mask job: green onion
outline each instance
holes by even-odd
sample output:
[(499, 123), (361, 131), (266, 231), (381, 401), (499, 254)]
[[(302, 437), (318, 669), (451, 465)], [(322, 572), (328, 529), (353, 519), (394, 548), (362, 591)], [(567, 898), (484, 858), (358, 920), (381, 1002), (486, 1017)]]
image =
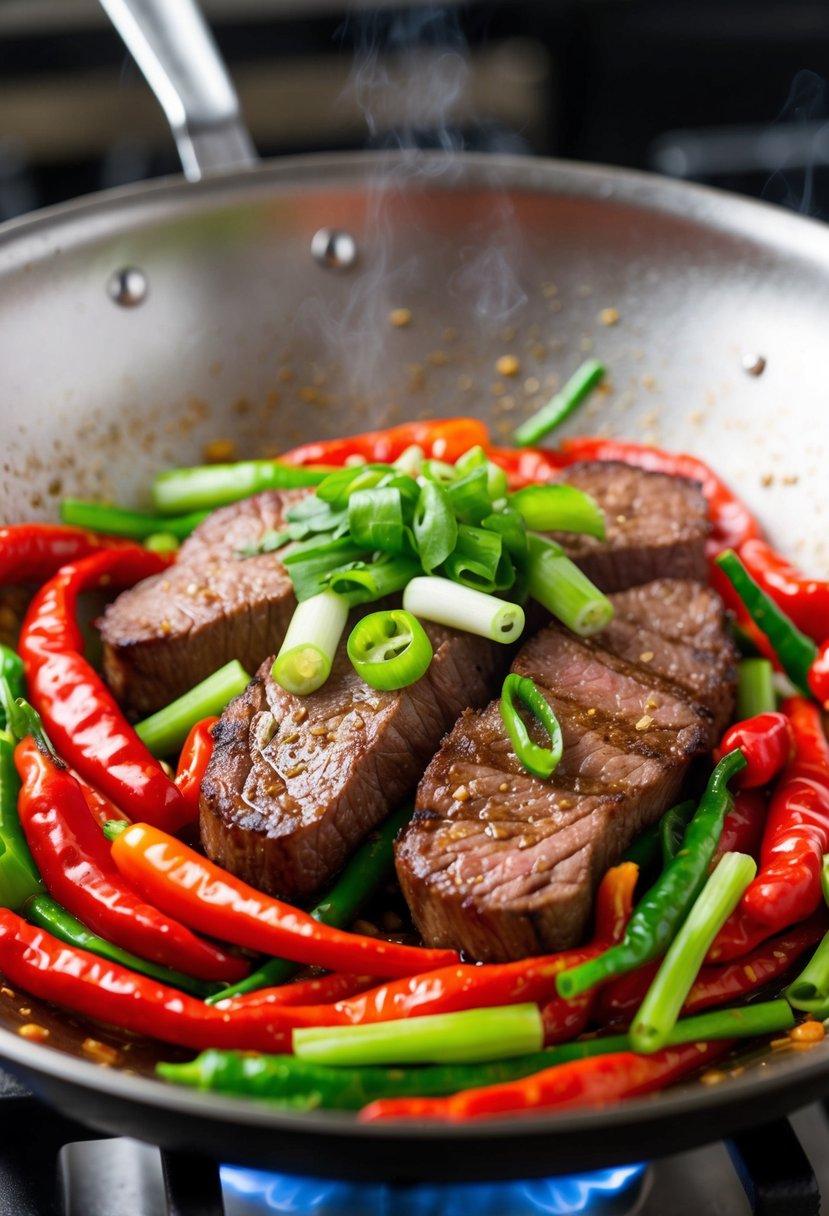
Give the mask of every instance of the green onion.
[(510, 505), (519, 511), (528, 528), (538, 531), (560, 531), (586, 534), (603, 541), (605, 537), (605, 523), (604, 514), (595, 499), (575, 487), (562, 484), (550, 484), (537, 486), (528, 486), (508, 496)]
[[(412, 812), (411, 804), (407, 804), (391, 814), (359, 847), (351, 856), (331, 889), (308, 914), (321, 924), (339, 928), (346, 928), (354, 919), (394, 870), (393, 845), (398, 834), (410, 820)], [(252, 991), (285, 983), (301, 968), (301, 964), (278, 958), (270, 958), (259, 968), (231, 987), (226, 988), (206, 1000), (210, 1004)]]
[(170, 755), (181, 747), (193, 725), (205, 717), (220, 714), (230, 700), (243, 692), (250, 682), (251, 677), (237, 660), (232, 660), (171, 703), (136, 725), (135, 731), (153, 755), (162, 756)]
[(804, 695), (811, 696), (808, 681), (809, 670), (817, 655), (817, 647), (811, 638), (802, 633), (751, 576), (734, 550), (726, 550), (718, 555), (715, 560), (731, 583), (752, 619), (768, 639), (788, 677)]
[[(542, 779), (550, 777), (560, 761), (563, 753), (563, 740), (558, 720), (543, 694), (531, 679), (511, 673), (504, 680), (500, 702), (501, 716), (516, 755), (524, 767), (534, 775)], [(551, 747), (544, 748), (535, 743), (530, 737), (525, 724), (515, 704), (516, 697), (530, 711), (541, 724), (550, 738)]]
[(509, 643), (517, 639), (523, 631), (525, 620), (524, 610), (518, 605), (438, 577), (413, 578), (404, 589), (403, 607), (415, 616), (500, 642)]
[(393, 463), (393, 467), (401, 472), (408, 474), (415, 478), (418, 475), (422, 466), (425, 454), (422, 448), (418, 444), (413, 444), (406, 448)]
[(142, 541), (156, 533), (163, 532), (169, 533), (179, 540), (186, 538), (207, 516), (207, 511), (195, 511), (184, 515), (161, 517), (127, 509), (108, 504), (68, 498), (63, 500), (60, 507), (61, 519), (64, 523), (90, 529), (101, 533), (116, 535)]
[(446, 462), (434, 459), (428, 459), (423, 462), (420, 475), (421, 478), (445, 486), (453, 482), (457, 477), (455, 466)]
[(174, 535), (168, 532), (156, 532), (145, 538), (143, 546), (151, 551), (162, 553), (175, 552), (179, 547), (179, 541)]
[(714, 870), (671, 945), (633, 1021), (629, 1038), (636, 1051), (653, 1052), (663, 1047), (692, 986), (707, 953), (717, 934), (738, 903), (743, 892), (755, 876), (757, 867), (752, 857), (737, 853), (725, 853)]
[(529, 594), (574, 632), (582, 636), (590, 636), (604, 629), (613, 617), (613, 605), (566, 555), (560, 546), (545, 538), (530, 533), (528, 540), (530, 556), (528, 580)]
[(258, 540), (249, 542), (241, 546), (234, 551), (235, 557), (244, 559), (277, 551), (285, 546), (291, 538), (291, 533), (287, 530), (268, 530)]
[(488, 489), (488, 476), (486, 467), (479, 467), (472, 470), (462, 478), (451, 483), (445, 489), (455, 516), (462, 524), (478, 525), (482, 518), (491, 513), (493, 504)]
[(443, 564), (446, 577), (460, 585), (488, 593), (509, 588), (514, 580), (514, 572), (510, 562), (509, 571), (513, 576), (505, 581), (502, 569), (503, 543), (500, 535), (482, 528), (459, 524), (456, 547)]
[(829, 933), (827, 933), (818, 946), (807, 966), (788, 988), (784, 994), (790, 1005), (798, 1009), (812, 1012), (821, 1011), (829, 1005)]
[(437, 482), (425, 481), (420, 489), (420, 493), (413, 520), (413, 530), (417, 552), (423, 569), (428, 575), (453, 552), (458, 536), (457, 522), (446, 490)]
[(285, 514), (288, 525), (286, 529), (290, 538), (296, 541), (302, 541), (315, 538), (316, 534), (332, 532), (334, 540), (347, 531), (347, 510), (337, 510), (314, 494), (310, 494), (298, 502), (291, 505)]
[(282, 562), (290, 576), (296, 598), (300, 603), (317, 595), (328, 588), (329, 577), (333, 571), (347, 567), (352, 563), (364, 559), (366, 551), (346, 537), (330, 540), (317, 537), (296, 545), (282, 557)]
[(340, 595), (352, 606), (374, 601), (403, 590), (410, 580), (420, 572), (420, 565), (415, 559), (385, 554), (375, 562), (352, 562), (331, 571), (327, 577), (327, 587)]
[(776, 711), (777, 704), (773, 682), (773, 669), (770, 661), (763, 658), (748, 658), (740, 660), (737, 666), (737, 720), (742, 721), (762, 713)]
[(412, 552), (414, 548), (414, 540), (411, 530), (404, 521), (401, 489), (387, 486), (352, 492), (348, 505), (348, 526), (351, 539), (362, 548), (372, 550), (379, 549), (389, 553), (401, 555)]
[(333, 1065), (480, 1062), (506, 1058), (541, 1049), (543, 1041), (543, 1022), (538, 1006), (532, 1002), (527, 1004), (468, 1010), (455, 1013), (417, 1017), (398, 1021), (341, 1027), (316, 1027), (293, 1030), (294, 1053), (300, 1058)]
[(205, 509), (210, 510), (245, 498), (265, 490), (294, 488), (317, 485), (332, 471), (327, 468), (308, 466), (298, 467), (267, 460), (252, 460), (233, 463), (171, 469), (157, 475), (152, 486), (152, 497), (155, 508), (164, 514)]
[(561, 390), (551, 399), (549, 403), (518, 427), (514, 434), (514, 443), (520, 447), (536, 444), (550, 431), (564, 422), (587, 397), (605, 375), (605, 367), (596, 360), (588, 360), (581, 365)]
[(357, 673), (370, 687), (380, 690), (396, 690), (414, 683), (424, 675), (430, 664), (433, 654), (431, 643), (419, 621), (407, 610), (395, 609), (370, 614), (357, 622), (348, 639), (347, 648), (348, 656)]
[(347, 621), (348, 605), (345, 599), (331, 591), (324, 591), (298, 604), (290, 622), (283, 643), (272, 667), (272, 677), (284, 690), (299, 696), (309, 695), (328, 680), (335, 653)]

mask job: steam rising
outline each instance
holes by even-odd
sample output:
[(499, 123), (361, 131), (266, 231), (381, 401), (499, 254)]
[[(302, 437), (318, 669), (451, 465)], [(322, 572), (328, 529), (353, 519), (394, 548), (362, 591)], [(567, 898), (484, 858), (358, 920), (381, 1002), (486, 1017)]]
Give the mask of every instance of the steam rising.
[(349, 391), (389, 405), (387, 383), (400, 380), (400, 355), (386, 352), (391, 309), (410, 305), (420, 286), (437, 283), (440, 314), (444, 325), (459, 315), (472, 315), (489, 330), (513, 320), (527, 298), (514, 273), (519, 261), (519, 236), (509, 196), (492, 188), (486, 220), (470, 222), (449, 248), (439, 226), (423, 231), (423, 215), (416, 203), (418, 181), (453, 185), (462, 175), (463, 129), (470, 129), (466, 91), (469, 75), (468, 48), (455, 7), (432, 6), (354, 15), (344, 29), (355, 47), (355, 60), (349, 87), (365, 118), (369, 147), (395, 153), (379, 159), (368, 189), (366, 234), (361, 243), (359, 271), (345, 305), (316, 298), (307, 301), (298, 318), (302, 328), (317, 333), (338, 358)]
[(783, 141), (787, 156), (779, 171), (774, 172), (766, 183), (762, 193), (763, 198), (816, 218), (825, 218), (825, 213), (818, 204), (815, 194), (815, 167), (829, 163), (829, 124), (827, 120), (827, 85), (824, 79), (811, 70), (801, 70), (795, 76), (786, 101), (767, 139), (770, 144), (781, 131), (786, 133)]

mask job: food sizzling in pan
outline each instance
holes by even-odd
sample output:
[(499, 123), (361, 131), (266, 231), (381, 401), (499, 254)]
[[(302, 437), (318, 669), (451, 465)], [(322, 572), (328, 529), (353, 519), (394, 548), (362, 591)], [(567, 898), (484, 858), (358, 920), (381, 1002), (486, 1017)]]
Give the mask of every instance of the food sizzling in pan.
[[(198, 526), (172, 559), (164, 535), (141, 547), (71, 530), (7, 529), (4, 581), (41, 580), (7, 674), (25, 683), (45, 722), (6, 696), (4, 783), (0, 968), (11, 983), (72, 1010), (191, 1049), (216, 1049), (195, 1063), (162, 1068), (170, 1080), (262, 1095), (295, 1106), (367, 1107), (362, 1117), (476, 1118), (508, 1110), (613, 1100), (661, 1087), (729, 1052), (738, 1037), (790, 1033), (793, 1041), (822, 1037), (826, 945), (781, 999), (775, 996), (828, 926), (821, 906), (821, 857), (829, 848), (829, 758), (820, 718), (825, 663), (813, 642), (772, 609), (736, 558), (720, 556), (709, 588), (705, 559), (733, 546), (775, 595), (797, 575), (771, 559), (750, 516), (703, 464), (630, 445), (574, 440), (561, 452), (494, 449), (479, 423), (451, 419), (298, 450), (279, 462), (229, 470), (163, 474), (156, 488), (174, 532)], [(397, 825), (396, 872), (424, 947), (409, 944), (403, 923), (388, 920), (389, 934), (342, 932), (389, 873)], [(132, 584), (106, 611), (102, 629), (110, 691), (85, 661), (72, 615), (81, 589)], [(739, 661), (717, 590), (739, 617), (741, 643), (774, 653), (795, 687), (778, 711), (767, 658)], [(138, 716), (202, 680), (206, 683), (132, 729), (110, 695)], [(143, 745), (168, 758), (182, 751), (173, 782)], [(383, 821), (417, 786), (414, 813)], [(199, 810), (203, 853), (184, 841)], [(326, 969), (289, 984), (301, 963)], [(805, 616), (815, 589), (790, 604)], [(200, 523), (198, 511), (238, 498)], [(160, 527), (131, 517), (132, 533)]]

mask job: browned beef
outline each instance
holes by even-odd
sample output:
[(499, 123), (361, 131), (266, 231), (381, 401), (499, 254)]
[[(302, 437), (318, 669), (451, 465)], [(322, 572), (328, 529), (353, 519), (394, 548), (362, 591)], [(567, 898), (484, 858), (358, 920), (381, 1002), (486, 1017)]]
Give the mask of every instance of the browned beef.
[(182, 545), (177, 562), (168, 571), (145, 580), (119, 596), (105, 611), (100, 629), (104, 645), (104, 671), (111, 688), (126, 707), (142, 715), (155, 711), (232, 659), (237, 659), (251, 672), (279, 646), (296, 604), (291, 583), (277, 552), (239, 559), (238, 550), (285, 526), (285, 509), (304, 495), (305, 491), (269, 491), (213, 512)]
[(486, 704), (506, 660), (504, 649), (481, 639), (437, 626), (428, 626), (435, 656), (424, 678), (397, 693), (372, 690), (357, 676), (341, 646), (328, 682), (316, 693), (300, 699), (273, 683), (268, 659), (247, 691), (229, 706), (215, 730), (215, 749), (202, 786), (200, 825), (203, 845), (208, 856), (255, 886), (281, 897), (303, 899), (320, 889), (342, 866), (352, 850), (414, 787), (443, 736), (465, 706)]
[[(677, 796), (690, 758), (710, 747), (733, 704), (733, 653), (725, 632), (722, 605), (712, 590), (692, 582), (661, 580), (613, 598), (618, 617), (606, 633), (585, 641), (553, 623), (521, 648), (512, 669), (533, 678), (551, 704), (562, 727), (564, 755), (551, 781), (538, 780), (524, 769), (513, 753), (495, 701), (481, 712), (466, 711), (445, 740), (419, 785), (414, 820), (397, 844), (397, 873), (416, 924), (427, 944), (460, 947), (479, 960), (505, 960), (568, 947), (583, 937), (597, 883), (640, 831), (662, 813)], [(539, 743), (545, 741), (536, 723), (529, 728)]]
[(665, 577), (707, 580), (705, 542), (710, 529), (706, 502), (698, 485), (686, 479), (646, 471), (616, 462), (583, 462), (563, 470), (559, 479), (593, 496), (605, 512), (606, 538), (601, 542), (587, 536), (555, 535), (568, 554), (603, 591), (610, 593)]

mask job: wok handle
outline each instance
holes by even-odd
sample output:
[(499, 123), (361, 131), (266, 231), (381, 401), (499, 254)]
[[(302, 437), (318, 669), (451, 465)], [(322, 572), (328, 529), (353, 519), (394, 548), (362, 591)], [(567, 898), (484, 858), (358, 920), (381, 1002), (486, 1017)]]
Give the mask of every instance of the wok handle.
[(132, 55), (164, 111), (174, 136), (186, 178), (197, 182), (208, 172), (254, 165), (257, 155), (242, 117), (237, 96), (210, 31), (195, 0), (99, 0)]

